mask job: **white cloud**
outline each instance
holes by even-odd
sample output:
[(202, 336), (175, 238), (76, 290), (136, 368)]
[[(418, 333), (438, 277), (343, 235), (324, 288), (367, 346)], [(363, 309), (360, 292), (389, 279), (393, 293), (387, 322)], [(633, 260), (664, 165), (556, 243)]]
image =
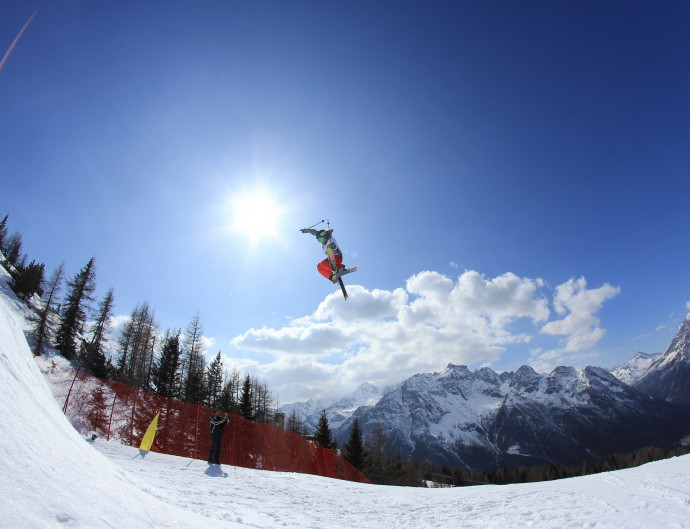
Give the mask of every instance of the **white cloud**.
[[(284, 400), (307, 394), (313, 396), (342, 393), (365, 381), (380, 384), (395, 383), (415, 373), (439, 370), (449, 362), (465, 364), (494, 361), (502, 355), (511, 344), (529, 343), (537, 333), (563, 336), (566, 345), (563, 351), (556, 350), (533, 355), (534, 363), (557, 359), (564, 352), (580, 351), (593, 345), (605, 334), (595, 315), (605, 301), (616, 295), (620, 289), (607, 285), (588, 291), (584, 279), (569, 281), (555, 288), (553, 306), (560, 319), (548, 323), (551, 313), (544, 280), (522, 278), (510, 272), (490, 279), (475, 271), (465, 271), (455, 280), (437, 272), (425, 271), (410, 277), (403, 288), (387, 291), (350, 285), (350, 298), (345, 302), (337, 291), (326, 297), (312, 314), (293, 320), (282, 328), (251, 329), (233, 339), (232, 343), (238, 350), (272, 355), (272, 362), (257, 364), (257, 371)], [(513, 330), (519, 320), (521, 332)]]
[(276, 355), (281, 355), (287, 351), (297, 353), (301, 356), (312, 358), (327, 357), (342, 350), (341, 344), (346, 340), (346, 328), (331, 322), (317, 322), (309, 323), (305, 320), (301, 323), (279, 329), (262, 328), (258, 329), (250, 329), (241, 336), (232, 340), (233, 345)]
[(587, 289), (586, 280), (582, 277), (576, 280), (571, 279), (557, 287), (554, 299), (554, 308), (558, 314), (564, 316), (562, 319), (546, 323), (540, 331), (545, 334), (566, 336), (566, 344), (564, 348), (565, 352), (576, 352), (591, 347), (603, 337), (606, 331), (599, 327), (599, 320), (595, 315), (601, 308), (604, 302), (616, 296), (620, 291), (620, 287), (613, 287), (607, 283), (596, 289)]
[(572, 278), (566, 282), (556, 287), (553, 304), (555, 312), (563, 318), (548, 322), (542, 326), (540, 333), (544, 334), (563, 337), (561, 341), (564, 346), (546, 351), (534, 351), (530, 357), (529, 363), (536, 371), (547, 372), (559, 365), (571, 365), (581, 363), (592, 355), (586, 351), (602, 339), (607, 331), (599, 326), (600, 322), (596, 314), (602, 307), (604, 302), (616, 296), (620, 291), (620, 287), (613, 287), (607, 283), (597, 289), (587, 289), (587, 283), (583, 277), (576, 280)]

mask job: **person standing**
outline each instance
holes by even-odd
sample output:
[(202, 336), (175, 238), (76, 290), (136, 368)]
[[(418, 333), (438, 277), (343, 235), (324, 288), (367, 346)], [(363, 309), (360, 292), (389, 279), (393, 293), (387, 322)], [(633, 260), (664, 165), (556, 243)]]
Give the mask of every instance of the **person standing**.
[(208, 464), (220, 464), (222, 440), (225, 425), (229, 423), (229, 417), (227, 412), (223, 412), (219, 410), (215, 410), (213, 414), (210, 418), (210, 425), (211, 447), (208, 458)]

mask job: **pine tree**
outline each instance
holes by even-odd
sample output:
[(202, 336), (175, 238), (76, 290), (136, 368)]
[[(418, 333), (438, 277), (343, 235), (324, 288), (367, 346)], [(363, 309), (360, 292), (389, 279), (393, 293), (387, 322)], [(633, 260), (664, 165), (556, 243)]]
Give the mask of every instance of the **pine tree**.
[(286, 430), (291, 431), (299, 435), (303, 435), (304, 431), (303, 421), (296, 409), (293, 409), (288, 417), (286, 425)]
[(240, 415), (246, 419), (253, 420), (252, 392), (252, 385), (251, 378), (249, 374), (247, 374), (244, 380), (240, 401)]
[(219, 351), (213, 362), (209, 366), (206, 375), (206, 387), (207, 405), (215, 409), (218, 406), (223, 388), (223, 363), (221, 357), (221, 352)]
[(239, 414), (239, 404), (241, 391), (240, 374), (235, 366), (229, 376), (224, 375), (224, 380), (223, 387), (217, 407), (220, 409), (233, 413)]
[(327, 415), (324, 408), (317, 424), (317, 429), (314, 435), (314, 440), (319, 444), (325, 448), (333, 449), (337, 446), (333, 438), (331, 430), (329, 426)]
[(268, 422), (271, 417), (271, 408), (274, 402), (274, 398), (267, 386), (266, 382), (262, 382), (257, 378), (255, 377), (252, 382), (253, 393), (252, 394), (252, 407), (254, 420), (258, 422)]
[(42, 287), (43, 282), (44, 266), (43, 262), (39, 264), (32, 260), (29, 265), (17, 264), (11, 275), (10, 286), (17, 296), (24, 301), (28, 301), (35, 293), (42, 297), (43, 292)]
[(6, 215), (1, 222), (0, 220), (0, 250), (4, 255), (5, 249), (5, 242), (7, 235), (7, 225), (8, 215)]
[(140, 307), (138, 303), (133, 310), (129, 318), (124, 325), (118, 340), (118, 350), (119, 358), (117, 367), (118, 377), (125, 382), (131, 361), (130, 360), (132, 353), (134, 338), (136, 330), (136, 321), (138, 321)]
[(87, 420), (91, 429), (102, 435), (106, 430), (108, 421), (106, 395), (103, 383), (101, 382), (94, 389), (89, 400), (89, 410), (87, 416)]
[(366, 446), (369, 456), (367, 460), (367, 464), (365, 469), (365, 473), (370, 480), (375, 483), (383, 483), (386, 478), (385, 473), (387, 458), (386, 452), (389, 438), (382, 423), (376, 423), (372, 429), (371, 434), (367, 440)]
[(70, 289), (64, 304), (61, 321), (56, 340), (56, 347), (66, 359), (72, 359), (76, 357), (77, 348), (76, 341), (86, 318), (85, 308), (92, 299), (91, 295), (95, 289), (95, 270), (94, 257), (88, 262), (68, 285)]
[(183, 349), (186, 369), (185, 388), (184, 401), (192, 403), (200, 402), (204, 400), (204, 390), (205, 362), (203, 351), (203, 328), (198, 311), (188, 325), (184, 340), (184, 345)]
[(96, 323), (93, 328), (91, 339), (87, 342), (83, 342), (83, 345), (80, 356), (81, 364), (94, 375), (102, 378), (108, 375), (108, 368), (109, 362), (103, 350), (104, 344), (108, 330), (108, 323), (113, 311), (114, 301), (113, 290), (110, 288), (99, 305), (97, 319)]
[(5, 256), (5, 262), (12, 266), (11, 267), (15, 267), (20, 263), (20, 259), (22, 243), (22, 237), (20, 233), (16, 232), (4, 241), (2, 251)]
[(180, 395), (179, 365), (181, 352), (180, 340), (181, 330), (179, 329), (173, 334), (168, 330), (164, 338), (162, 350), (160, 358), (154, 369), (153, 376), (153, 385), (159, 395), (169, 398), (178, 398)]
[(231, 383), (226, 380), (222, 387), (220, 395), (217, 401), (216, 406), (218, 409), (225, 410), (232, 413), (236, 413), (237, 409), (237, 403), (233, 399), (233, 395)]
[(149, 307), (149, 303), (145, 302), (135, 307), (129, 320), (126, 324), (118, 341), (119, 346), (119, 358), (117, 370), (119, 379), (138, 389), (148, 389), (150, 382), (153, 363), (153, 356), (156, 338), (158, 332), (154, 321), (155, 317), (154, 311)]
[(44, 344), (51, 341), (54, 331), (54, 317), (58, 311), (56, 306), (56, 302), (61, 288), (64, 275), (64, 263), (62, 263), (53, 272), (45, 288), (47, 295), (43, 305), (31, 319), (34, 325), (31, 331), (31, 334), (35, 340), (34, 355), (38, 356), (44, 351)]
[(350, 436), (348, 442), (343, 447), (343, 455), (354, 467), (361, 470), (364, 466), (366, 454), (364, 450), (362, 431), (356, 418), (350, 431)]

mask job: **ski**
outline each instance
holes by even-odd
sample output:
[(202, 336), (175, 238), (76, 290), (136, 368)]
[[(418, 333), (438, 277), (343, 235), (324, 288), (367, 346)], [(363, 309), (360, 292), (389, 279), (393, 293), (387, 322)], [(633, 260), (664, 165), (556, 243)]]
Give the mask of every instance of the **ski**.
[(339, 278), (350, 273), (356, 272), (359, 269), (356, 265), (355, 267), (347, 269), (348, 268), (343, 268), (338, 270), (335, 274), (337, 278)]
[(338, 281), (338, 282), (340, 286), (345, 300), (349, 299), (348, 298), (348, 294), (346, 290), (343, 282), (341, 278), (339, 276)]
[[(331, 248), (327, 248), (327, 253), (330, 266), (333, 271), (336, 275), (337, 279), (343, 294), (345, 300), (349, 299), (348, 298), (348, 294), (346, 290), (343, 282), (340, 276), (341, 275), (338, 271), (337, 263), (334, 256), (333, 252)], [(353, 271), (353, 269), (349, 269)]]

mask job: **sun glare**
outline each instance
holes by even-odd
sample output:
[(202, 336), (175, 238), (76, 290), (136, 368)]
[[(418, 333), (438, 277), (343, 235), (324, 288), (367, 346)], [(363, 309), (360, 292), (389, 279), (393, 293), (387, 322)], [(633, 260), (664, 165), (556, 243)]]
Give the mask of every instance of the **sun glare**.
[(234, 217), (233, 229), (247, 236), (250, 240), (254, 242), (261, 238), (273, 236), (277, 234), (277, 225), (280, 212), (278, 207), (272, 202), (270, 198), (263, 193), (259, 192), (233, 199), (232, 204), (233, 205)]

